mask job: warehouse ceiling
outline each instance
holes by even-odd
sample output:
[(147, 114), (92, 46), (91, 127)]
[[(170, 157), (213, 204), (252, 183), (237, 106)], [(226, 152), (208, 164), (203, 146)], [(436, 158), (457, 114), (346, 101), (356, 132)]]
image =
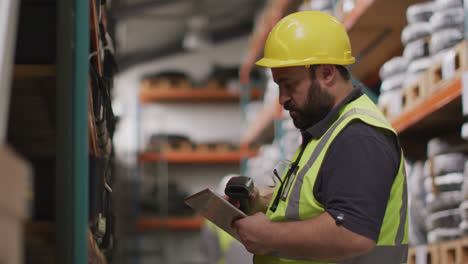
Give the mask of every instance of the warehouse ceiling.
[(113, 0), (112, 4), (118, 50), (118, 60), (121, 70), (132, 66), (136, 64), (173, 54), (188, 51), (190, 47), (197, 48), (197, 43), (217, 43), (251, 33), (253, 27), (254, 17), (264, 5), (265, 0)]

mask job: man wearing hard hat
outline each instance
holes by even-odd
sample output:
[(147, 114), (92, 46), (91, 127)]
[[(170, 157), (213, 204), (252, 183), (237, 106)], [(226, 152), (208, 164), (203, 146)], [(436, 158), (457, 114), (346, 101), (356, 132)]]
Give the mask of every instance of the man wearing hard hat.
[(284, 109), (288, 110), (297, 128), (302, 132), (303, 142), (293, 157), (289, 167), (282, 175), (282, 181), (277, 186), (267, 210), (235, 221), (233, 225), (246, 248), (255, 255), (254, 263), (334, 263), (385, 264), (406, 263), (408, 247), (407, 216), (407, 191), (403, 157), (396, 133), (388, 123), (371, 100), (357, 87), (353, 87), (346, 65), (352, 64), (356, 60), (352, 57), (349, 38), (343, 25), (333, 17), (320, 12), (309, 11), (294, 13), (284, 18), (271, 30), (265, 46), (264, 57), (255, 64), (271, 69), (274, 81), (279, 85), (279, 100)]

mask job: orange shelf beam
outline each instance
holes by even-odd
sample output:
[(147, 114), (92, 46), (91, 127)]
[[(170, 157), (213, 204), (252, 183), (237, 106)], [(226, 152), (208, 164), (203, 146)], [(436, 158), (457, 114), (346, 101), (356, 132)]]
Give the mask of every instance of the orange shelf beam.
[(55, 65), (51, 64), (36, 65), (34, 64), (15, 64), (14, 69), (14, 77), (17, 78), (25, 78), (46, 77), (55, 77), (56, 75), (56, 69)]
[(449, 104), (461, 96), (462, 90), (461, 78), (458, 78), (452, 81), (451, 81), (443, 88), (437, 91), (433, 94), (428, 97), (418, 105), (412, 109), (402, 114), (396, 118), (391, 121), (393, 128), (399, 133), (404, 131), (425, 118), (437, 110)]
[(369, 8), (372, 4), (373, 4), (374, 0), (360, 0), (357, 6), (348, 14), (344, 16), (342, 23), (347, 31), (350, 31), (359, 19)]
[(166, 161), (169, 163), (175, 163), (179, 164), (188, 163), (239, 163), (243, 159), (253, 156), (257, 154), (255, 151), (233, 151), (227, 152), (203, 151), (189, 151), (185, 152), (181, 151), (171, 151), (173, 152), (159, 153), (154, 153), (148, 152), (139, 154), (139, 162), (149, 162)]
[(143, 219), (137, 220), (136, 227), (138, 231), (151, 230), (167, 229), (172, 230), (198, 230), (203, 226), (204, 219), (200, 217), (198, 218), (171, 218), (163, 219), (157, 218)]
[[(155, 88), (153, 89), (147, 89), (141, 90), (140, 95), (140, 101), (142, 104), (156, 102), (180, 102), (203, 101), (237, 101), (240, 99), (240, 95), (237, 93), (232, 93), (225, 89), (205, 89), (201, 88), (197, 89), (161, 89)], [(258, 88), (253, 88), (250, 95), (252, 99), (258, 99), (262, 98), (263, 94), (263, 90)]]

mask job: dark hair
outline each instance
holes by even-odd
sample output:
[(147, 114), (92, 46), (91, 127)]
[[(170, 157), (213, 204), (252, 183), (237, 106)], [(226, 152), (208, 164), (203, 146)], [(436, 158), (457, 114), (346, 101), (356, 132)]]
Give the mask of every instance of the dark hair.
[[(349, 81), (351, 76), (349, 71), (345, 66), (341, 65), (335, 65), (342, 78), (346, 81)], [(310, 65), (310, 73), (313, 81), (316, 77), (315, 75), (316, 69), (319, 65), (320, 64), (316, 64), (314, 65)]]
[(335, 65), (337, 69), (340, 73), (341, 77), (346, 81), (349, 81), (351, 76), (350, 77), (350, 73), (349, 71), (345, 66), (341, 65)]

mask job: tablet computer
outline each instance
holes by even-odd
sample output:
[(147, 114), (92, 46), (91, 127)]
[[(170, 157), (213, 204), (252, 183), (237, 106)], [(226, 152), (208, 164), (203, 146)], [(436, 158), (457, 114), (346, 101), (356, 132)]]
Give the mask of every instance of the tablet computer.
[(246, 214), (237, 208), (228, 201), (214, 191), (210, 189), (205, 189), (184, 199), (185, 204), (189, 206), (219, 227), (231, 235), (235, 238), (239, 240), (236, 233), (231, 227), (233, 221), (247, 216)]

